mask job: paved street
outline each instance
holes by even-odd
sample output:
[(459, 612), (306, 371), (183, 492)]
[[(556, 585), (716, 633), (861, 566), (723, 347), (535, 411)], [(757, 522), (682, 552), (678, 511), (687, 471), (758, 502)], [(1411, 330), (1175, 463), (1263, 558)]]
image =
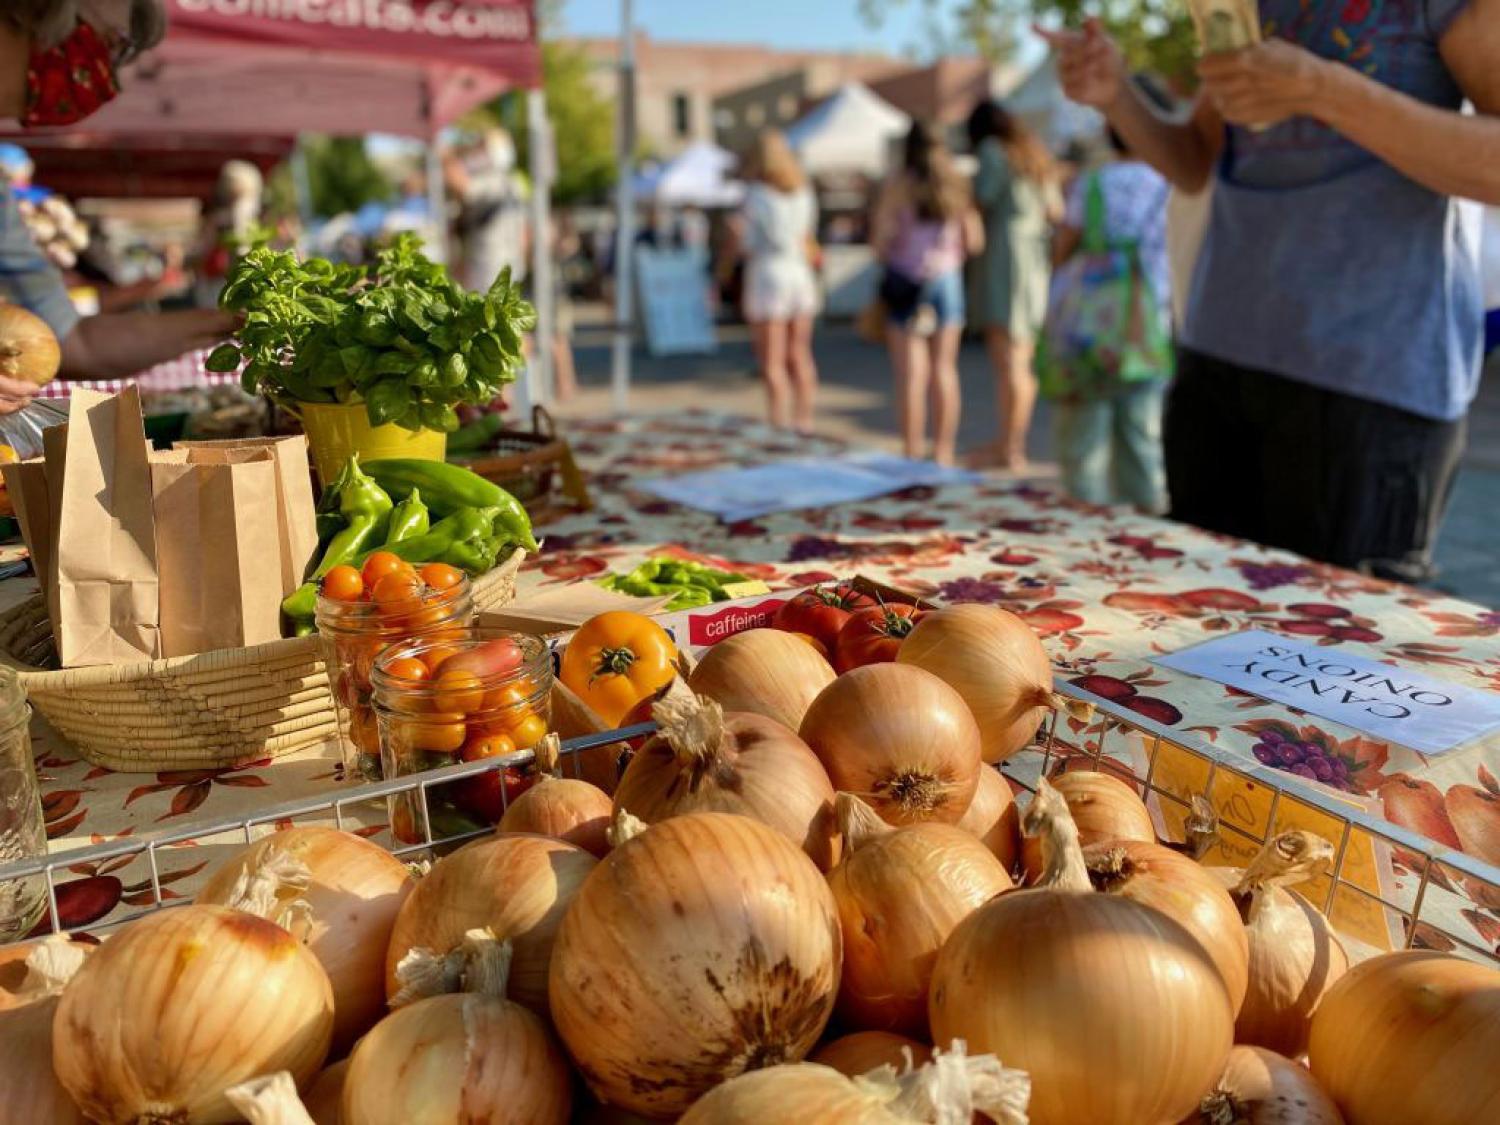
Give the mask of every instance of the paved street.
[[(1471, 418), (1468, 450), (1438, 552), (1443, 572), (1436, 583), (1440, 588), (1488, 606), (1500, 606), (1500, 364), (1493, 364)], [(737, 325), (720, 328), (720, 347), (715, 355), (653, 358), (637, 348), (630, 404), (634, 411), (660, 411), (689, 405), (759, 417), (764, 403), (755, 373), (747, 329)], [(848, 324), (821, 324), (814, 342), (824, 391), (819, 406), (820, 427), (827, 433), (894, 449), (894, 415), (890, 395), (890, 377), (883, 350), (860, 341)], [(581, 309), (574, 343), (582, 388), (578, 397), (558, 413), (607, 413), (610, 409), (608, 339), (589, 309)], [(960, 436), (960, 450), (983, 444), (992, 434), (995, 415), (992, 382), (982, 349), (972, 342), (963, 349), (961, 364), (964, 410)], [(1050, 423), (1043, 403), (1033, 427), (1030, 450), (1038, 476), (1050, 476)]]

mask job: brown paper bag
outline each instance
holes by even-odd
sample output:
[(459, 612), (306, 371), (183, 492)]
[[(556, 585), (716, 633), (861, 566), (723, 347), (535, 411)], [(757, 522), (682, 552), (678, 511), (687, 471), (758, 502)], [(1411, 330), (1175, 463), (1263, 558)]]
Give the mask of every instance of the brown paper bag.
[(8, 493), (30, 554), (33, 570), (45, 590), (55, 540), (52, 531), (52, 519), (45, 459), (40, 457), (17, 463), (11, 463), (0, 466)]
[(54, 505), (56, 602), (53, 618), (60, 659), (64, 667), (131, 662), (160, 656), (157, 561), (152, 504), (151, 471), (137, 388), (131, 387), (114, 397), (79, 388), (73, 391), (63, 448), (66, 460), (54, 466), (53, 454), (58, 445), (52, 429), (43, 434), (48, 456), (49, 499)]
[(257, 460), (268, 451), (275, 465), (280, 551), (280, 576), (282, 596), (289, 594), (301, 584), (304, 571), (317, 548), (315, 509), (306, 439), (298, 436), (177, 442), (173, 449), (187, 451), (192, 462), (198, 464), (227, 464)]
[(279, 504), (276, 463), (270, 449), (247, 450), (243, 459), (216, 463), (194, 463), (197, 451), (177, 450), (157, 457), (151, 464), (160, 592), (161, 647), (163, 656), (177, 656), (264, 643), (280, 638), (281, 572), (275, 561), (279, 553)]

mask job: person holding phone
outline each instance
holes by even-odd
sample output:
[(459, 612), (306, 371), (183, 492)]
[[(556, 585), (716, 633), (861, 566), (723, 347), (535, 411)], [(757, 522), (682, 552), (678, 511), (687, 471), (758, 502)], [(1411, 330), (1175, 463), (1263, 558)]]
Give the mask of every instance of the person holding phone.
[(1188, 119), (1160, 114), (1129, 78), (1121, 50), (1094, 20), (1077, 29), (1041, 31), (1058, 55), (1060, 79), (1069, 98), (1101, 110), (1134, 151), (1185, 192), (1213, 185), (1212, 211), (1193, 281), (1165, 423), (1165, 453), (1173, 517), (1390, 579), (1415, 582), (1431, 576), (1431, 553), (1464, 443), (1465, 417), (1479, 380), (1482, 307), (1474, 210), (1458, 201), (1500, 202), (1500, 0), (1379, 0), (1339, 5), (1261, 0), (1263, 43), (1203, 57), (1198, 67), (1203, 86)]

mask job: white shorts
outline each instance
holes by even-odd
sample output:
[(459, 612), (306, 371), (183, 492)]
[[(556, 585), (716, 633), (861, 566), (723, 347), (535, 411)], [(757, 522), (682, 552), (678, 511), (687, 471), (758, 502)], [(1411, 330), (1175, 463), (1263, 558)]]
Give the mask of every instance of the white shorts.
[(820, 294), (812, 269), (805, 260), (786, 257), (753, 258), (747, 266), (743, 302), (745, 319), (751, 323), (814, 317), (820, 308)]

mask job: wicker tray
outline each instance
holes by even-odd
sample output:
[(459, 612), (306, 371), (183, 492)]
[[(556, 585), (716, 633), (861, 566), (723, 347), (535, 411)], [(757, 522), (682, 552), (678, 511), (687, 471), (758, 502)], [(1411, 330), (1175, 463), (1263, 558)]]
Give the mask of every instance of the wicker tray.
[[(123, 665), (44, 670), (56, 658), (44, 600), (38, 594), (0, 617), (0, 661), (16, 670), (31, 703), (88, 763), (125, 773), (232, 767), (294, 753), (338, 736), (338, 724), (318, 637), (280, 640), (262, 645)], [(476, 609), (494, 609), (513, 600), (516, 576), (526, 552), (517, 550), (506, 562), (474, 583)]]
[(582, 474), (575, 463), (569, 443), (557, 436), (555, 421), (544, 407), (536, 405), (532, 413), (533, 430), (503, 430), (495, 436), (489, 448), (471, 453), (450, 455), (450, 459), (505, 489), (527, 507), (534, 521), (540, 523), (568, 511), (586, 511), (592, 505)]

